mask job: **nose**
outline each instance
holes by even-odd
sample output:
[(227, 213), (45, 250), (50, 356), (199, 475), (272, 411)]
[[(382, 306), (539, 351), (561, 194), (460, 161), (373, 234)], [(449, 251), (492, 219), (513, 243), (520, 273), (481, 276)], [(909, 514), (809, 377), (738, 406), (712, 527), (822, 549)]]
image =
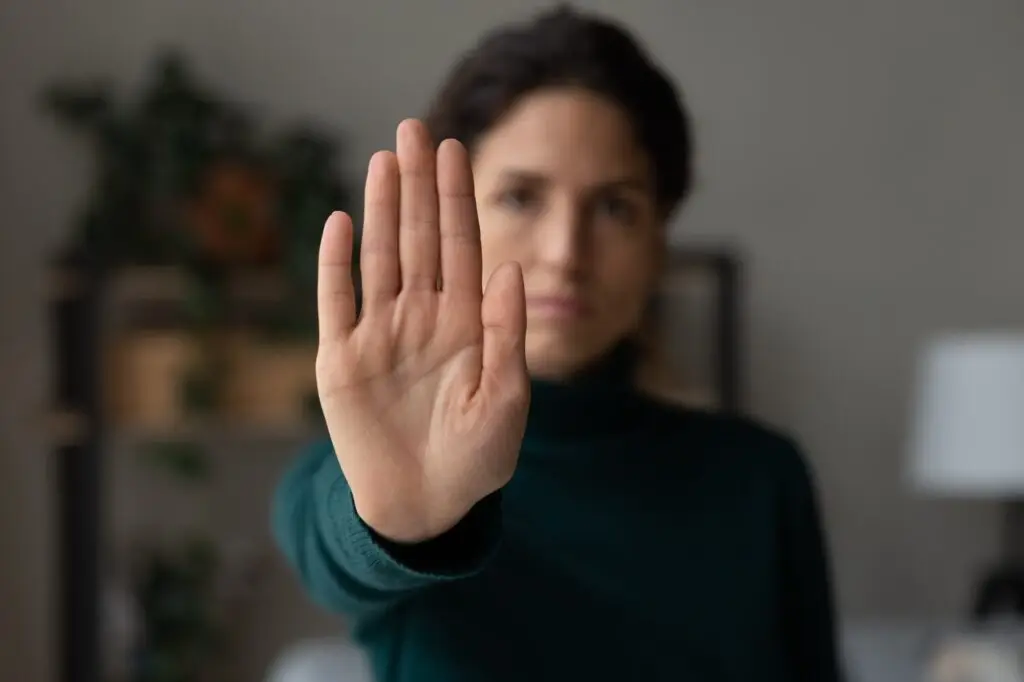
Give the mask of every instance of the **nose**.
[(567, 202), (564, 206), (552, 207), (534, 232), (535, 246), (541, 262), (551, 268), (577, 276), (586, 270), (587, 256), (590, 245), (585, 212), (582, 208)]

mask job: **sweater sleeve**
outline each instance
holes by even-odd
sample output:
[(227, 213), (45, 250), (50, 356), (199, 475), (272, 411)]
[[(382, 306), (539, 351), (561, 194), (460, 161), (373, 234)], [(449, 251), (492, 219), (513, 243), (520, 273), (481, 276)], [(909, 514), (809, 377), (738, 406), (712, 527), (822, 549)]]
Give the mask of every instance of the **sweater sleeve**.
[(432, 586), (473, 575), (481, 569), (496, 549), (500, 538), (500, 493), (495, 493), (481, 501), (453, 529), (435, 539), (414, 545), (394, 543), (378, 535), (360, 519), (355, 509), (351, 493), (330, 443), (326, 442), (309, 448), (286, 473), (276, 490), (272, 505), (272, 530), (277, 543), (312, 599), (329, 610), (359, 619), (374, 616)]
[(787, 464), (782, 496), (782, 590), (785, 636), (794, 680), (801, 682), (836, 682), (842, 679), (837, 646), (830, 564), (812, 472), (800, 450), (794, 444), (791, 448)]

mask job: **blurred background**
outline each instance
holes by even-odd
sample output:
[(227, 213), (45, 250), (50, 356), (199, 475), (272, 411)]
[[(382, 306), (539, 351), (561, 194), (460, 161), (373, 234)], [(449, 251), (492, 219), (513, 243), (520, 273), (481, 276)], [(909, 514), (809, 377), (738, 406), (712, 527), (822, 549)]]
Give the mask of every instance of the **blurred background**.
[[(90, 524), (57, 504), (91, 479), (82, 461), (64, 484), (68, 456), (102, 454), (103, 583), (108, 628), (186, 627), (188, 648), (224, 640), (234, 652), (218, 680), (257, 680), (286, 646), (342, 627), (307, 603), (269, 543), (269, 492), (289, 457), (318, 434), (311, 370), (309, 277), (322, 218), (334, 207), (359, 212), (366, 161), (376, 149), (391, 146), (397, 121), (420, 113), (452, 60), (488, 28), (548, 3), (415, 2), (127, 0), (6, 0), (0, 8), (0, 628), (0, 678), (14, 680), (57, 680), (62, 568), (69, 523)], [(731, 379), (738, 382), (742, 409), (796, 433), (818, 472), (843, 624), (954, 622), (968, 617), (980, 579), (1002, 550), (1003, 501), (1016, 495), (1017, 459), (1000, 456), (987, 472), (1008, 485), (948, 486), (974, 474), (946, 466), (920, 490), (909, 483), (907, 462), (932, 456), (908, 445), (917, 423), (926, 431), (945, 421), (940, 404), (977, 376), (954, 365), (976, 337), (956, 337), (951, 360), (933, 345), (939, 334), (1024, 329), (1024, 5), (1018, 0), (873, 0), (859, 3), (638, 0), (576, 3), (623, 19), (676, 78), (694, 114), (699, 150), (697, 192), (672, 229), (680, 249), (728, 254), (743, 284), (731, 311), (742, 334)], [(89, 257), (101, 251), (123, 267), (116, 279), (99, 279)], [(188, 618), (159, 611), (166, 593), (186, 601)], [(91, 360), (101, 369), (86, 387), (70, 378)], [(976, 393), (999, 390), (996, 370)], [(918, 382), (921, 367), (947, 379)], [(265, 368), (257, 383), (238, 366)], [(210, 263), (249, 274), (228, 278)]]

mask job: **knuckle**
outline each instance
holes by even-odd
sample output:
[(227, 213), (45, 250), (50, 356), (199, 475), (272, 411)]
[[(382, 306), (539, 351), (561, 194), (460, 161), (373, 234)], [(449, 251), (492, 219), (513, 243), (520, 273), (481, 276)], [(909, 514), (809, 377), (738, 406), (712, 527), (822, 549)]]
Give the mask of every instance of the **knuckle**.
[(402, 217), (400, 229), (408, 231), (431, 232), (437, 232), (439, 225), (439, 217), (436, 211), (429, 210), (410, 210)]
[(437, 288), (437, 278), (435, 274), (424, 272), (407, 272), (403, 274), (403, 287), (405, 290), (419, 292), (436, 292)]
[(333, 364), (333, 357), (331, 353), (325, 349), (322, 343), (318, 349), (315, 361), (315, 371), (318, 378), (322, 378), (328, 374), (329, 374)]
[(321, 344), (317, 352), (315, 363), (315, 374), (318, 385), (324, 386), (338, 381), (348, 374), (345, 355), (332, 345)]

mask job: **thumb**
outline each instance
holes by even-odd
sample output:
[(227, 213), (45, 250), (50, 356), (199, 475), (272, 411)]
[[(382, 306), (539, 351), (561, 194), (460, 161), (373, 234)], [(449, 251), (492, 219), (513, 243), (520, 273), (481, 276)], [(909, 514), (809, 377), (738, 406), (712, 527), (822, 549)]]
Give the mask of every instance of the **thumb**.
[(503, 378), (511, 374), (526, 375), (525, 342), (526, 320), (524, 282), (520, 265), (515, 262), (505, 262), (494, 271), (488, 281), (482, 301), (481, 318), (483, 329), (483, 349), (482, 366), (484, 377)]

